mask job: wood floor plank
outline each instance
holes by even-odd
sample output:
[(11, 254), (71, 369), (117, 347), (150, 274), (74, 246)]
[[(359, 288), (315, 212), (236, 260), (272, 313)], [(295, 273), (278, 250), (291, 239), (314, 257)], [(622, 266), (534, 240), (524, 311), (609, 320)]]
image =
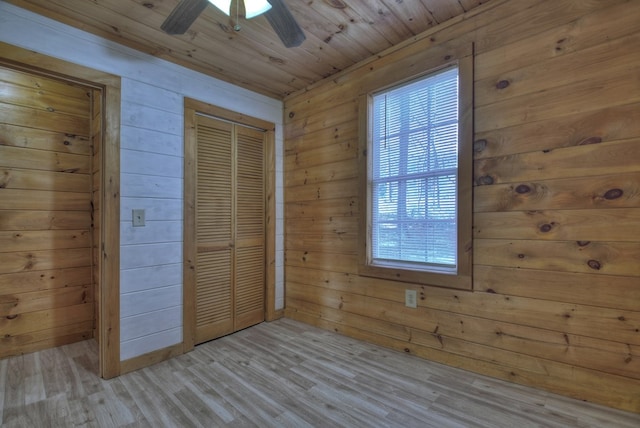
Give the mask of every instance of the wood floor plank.
[(93, 340), (0, 360), (0, 425), (8, 427), (70, 426), (93, 427), (162, 427), (166, 426), (211, 427), (453, 427), (604, 427), (635, 428), (640, 425), (640, 414), (627, 413), (471, 373), (349, 338), (287, 319), (264, 323), (198, 346), (191, 353), (106, 381), (99, 378), (97, 346)]

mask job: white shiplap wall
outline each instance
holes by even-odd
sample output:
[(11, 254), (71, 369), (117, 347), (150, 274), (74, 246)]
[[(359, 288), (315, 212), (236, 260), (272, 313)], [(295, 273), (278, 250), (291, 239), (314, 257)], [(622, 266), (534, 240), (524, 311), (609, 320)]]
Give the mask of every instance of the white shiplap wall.
[[(24, 10), (0, 0), (0, 41), (122, 77), (121, 140), (121, 360), (127, 359), (182, 342), (182, 290), (183, 98), (189, 97), (275, 123), (276, 127), (276, 236), (276, 310), (284, 306), (283, 192), (282, 131), (282, 102), (232, 85), (150, 56)], [(146, 209), (146, 226), (133, 228), (131, 222), (131, 209)]]

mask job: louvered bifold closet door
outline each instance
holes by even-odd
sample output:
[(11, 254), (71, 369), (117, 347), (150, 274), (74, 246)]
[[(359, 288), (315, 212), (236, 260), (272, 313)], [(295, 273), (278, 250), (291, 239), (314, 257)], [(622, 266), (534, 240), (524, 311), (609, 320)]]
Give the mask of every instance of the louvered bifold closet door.
[(200, 343), (233, 332), (234, 327), (233, 306), (233, 178), (234, 174), (233, 159), (233, 125), (228, 123), (205, 117), (197, 117), (197, 126), (196, 242), (197, 246), (196, 271), (196, 321), (195, 342)]
[(236, 240), (235, 265), (237, 265), (235, 295), (235, 306), (236, 330), (256, 324), (264, 320), (265, 247), (265, 209), (263, 160), (264, 132), (236, 125), (237, 155), (236, 202)]
[(196, 261), (195, 343), (202, 343), (264, 321), (265, 269), (265, 227), (264, 148), (265, 132), (209, 117), (198, 115), (196, 119), (196, 212), (195, 221), (197, 254)]

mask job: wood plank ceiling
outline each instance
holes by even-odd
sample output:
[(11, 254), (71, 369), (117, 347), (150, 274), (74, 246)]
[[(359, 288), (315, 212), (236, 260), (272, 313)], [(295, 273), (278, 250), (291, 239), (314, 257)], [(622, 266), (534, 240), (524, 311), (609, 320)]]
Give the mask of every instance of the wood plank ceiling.
[(8, 2), (119, 43), (249, 89), (277, 98), (283, 98), (312, 84), (422, 32), (437, 24), (463, 14), (489, 0), (286, 0), (287, 4), (308, 38), (299, 48), (285, 48), (275, 34), (263, 15), (249, 20), (240, 19), (241, 31), (233, 31), (235, 19), (228, 17), (212, 5), (207, 7), (185, 35), (171, 36), (160, 31), (160, 25), (180, 0), (7, 0)]

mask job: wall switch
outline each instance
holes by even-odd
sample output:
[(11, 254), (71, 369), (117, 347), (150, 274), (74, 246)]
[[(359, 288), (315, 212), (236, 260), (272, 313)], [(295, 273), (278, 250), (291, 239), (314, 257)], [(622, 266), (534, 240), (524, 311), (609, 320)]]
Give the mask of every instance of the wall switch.
[(416, 290), (407, 290), (409, 289), (405, 290), (405, 306), (408, 307), (413, 308), (417, 308), (417, 294)]
[(132, 212), (132, 223), (134, 227), (138, 227), (145, 226), (145, 210), (143, 209), (133, 209)]

